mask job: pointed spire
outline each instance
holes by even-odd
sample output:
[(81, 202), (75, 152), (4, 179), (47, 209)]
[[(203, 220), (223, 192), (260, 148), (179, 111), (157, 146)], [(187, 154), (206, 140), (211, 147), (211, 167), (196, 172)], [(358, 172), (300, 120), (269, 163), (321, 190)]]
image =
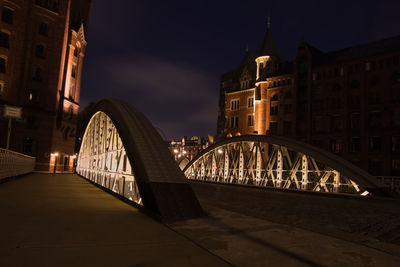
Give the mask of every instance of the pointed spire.
[(272, 34), (270, 29), (271, 25), (270, 16), (268, 16), (267, 21), (267, 30), (264, 36), (264, 40), (263, 41), (260, 49), (259, 56), (266, 56), (266, 55), (270, 56), (274, 56), (280, 58), (281, 58), (280, 54), (277, 48), (273, 39)]

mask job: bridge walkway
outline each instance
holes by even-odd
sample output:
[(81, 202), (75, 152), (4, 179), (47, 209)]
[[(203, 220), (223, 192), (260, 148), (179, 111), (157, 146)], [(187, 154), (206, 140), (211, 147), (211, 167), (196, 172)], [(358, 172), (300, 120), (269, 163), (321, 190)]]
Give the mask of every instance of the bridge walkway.
[(201, 203), (210, 216), (166, 225), (161, 224), (127, 204), (100, 189), (74, 174), (32, 174), (0, 185), (0, 209), (2, 213), (0, 221), (0, 266), (184, 266), (226, 266), (230, 263), (236, 266), (341, 266), (398, 266), (400, 247), (395, 244), (390, 245), (378, 242), (372, 245), (343, 239), (269, 220), (261, 217), (244, 215), (240, 210), (227, 209), (201, 197)]
[(144, 214), (137, 209), (123, 202), (74, 174), (43, 174), (35, 173), (4, 183), (0, 185), (0, 266), (130, 266), (134, 265), (141, 266), (220, 266), (229, 265), (204, 249), (197, 246), (189, 240)]

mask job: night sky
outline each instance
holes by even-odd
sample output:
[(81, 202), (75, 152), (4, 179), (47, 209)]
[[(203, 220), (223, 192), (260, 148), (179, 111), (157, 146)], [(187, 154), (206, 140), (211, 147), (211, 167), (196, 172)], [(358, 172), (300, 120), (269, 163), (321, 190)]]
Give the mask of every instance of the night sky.
[(250, 51), (259, 49), (266, 29), (267, 16), (271, 16), (271, 29), (276, 43), (285, 59), (292, 60), (297, 52), (297, 47), (303, 35), (305, 41), (323, 51), (327, 52), (400, 34), (400, 0), (370, 1), (220, 1), (185, 1), (117, 0), (111, 1), (93, 0), (92, 4), (87, 37), (88, 45), (86, 52), (81, 93), (81, 110), (91, 101), (96, 101), (104, 97), (110, 97), (123, 99), (140, 109), (151, 121), (165, 139), (178, 138), (185, 136), (215, 134), (218, 105), (219, 81), (221, 74), (237, 67), (244, 53), (247, 43)]

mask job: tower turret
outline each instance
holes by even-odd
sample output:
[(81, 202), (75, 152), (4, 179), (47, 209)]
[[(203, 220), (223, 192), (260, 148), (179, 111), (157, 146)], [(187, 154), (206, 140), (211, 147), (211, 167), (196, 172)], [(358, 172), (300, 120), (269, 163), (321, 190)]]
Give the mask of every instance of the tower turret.
[(267, 24), (267, 30), (264, 36), (263, 42), (259, 51), (259, 56), (255, 59), (257, 66), (257, 75), (256, 80), (258, 84), (262, 82), (266, 82), (266, 78), (270, 75), (278, 71), (279, 63), (282, 59), (282, 58), (276, 46), (273, 38), (271, 32), (271, 26), (270, 17), (268, 17)]

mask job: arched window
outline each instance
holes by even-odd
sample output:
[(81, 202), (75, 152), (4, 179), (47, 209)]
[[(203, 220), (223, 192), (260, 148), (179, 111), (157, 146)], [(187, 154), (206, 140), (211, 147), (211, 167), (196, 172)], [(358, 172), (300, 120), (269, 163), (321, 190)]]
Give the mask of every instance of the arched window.
[(279, 99), (277, 94), (275, 94), (271, 97), (271, 101), (278, 101), (278, 99)]
[(3, 7), (1, 20), (4, 22), (9, 23), (7, 24), (12, 24), (13, 22), (13, 10), (10, 9), (6, 7)]

